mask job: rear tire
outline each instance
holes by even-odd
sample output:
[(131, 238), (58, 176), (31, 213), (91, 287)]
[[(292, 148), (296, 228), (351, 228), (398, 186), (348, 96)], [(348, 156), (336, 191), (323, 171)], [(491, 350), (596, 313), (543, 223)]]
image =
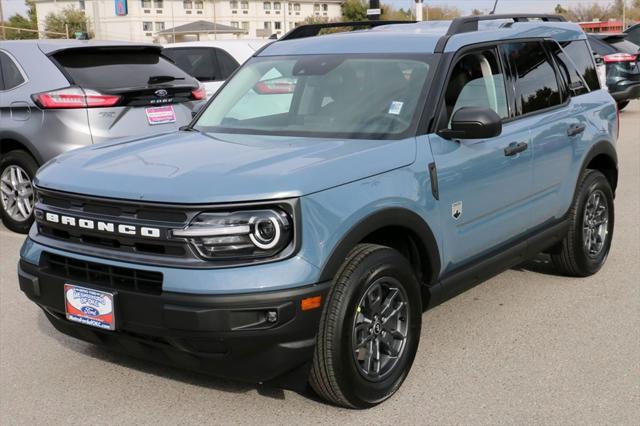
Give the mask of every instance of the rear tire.
[(12, 231), (27, 234), (33, 222), (33, 209), (35, 202), (35, 196), (32, 182), (38, 167), (34, 159), (27, 152), (20, 150), (15, 150), (4, 154), (0, 160), (0, 212), (3, 224)]
[(614, 213), (613, 192), (608, 180), (601, 172), (593, 170), (586, 170), (582, 175), (575, 199), (569, 213), (570, 226), (567, 234), (555, 251), (551, 253), (552, 260), (557, 271), (567, 276), (584, 277), (592, 275), (599, 271), (605, 262), (610, 249), (614, 226)]
[(391, 248), (372, 244), (360, 244), (350, 252), (337, 275), (327, 298), (322, 315), (309, 382), (319, 396), (337, 405), (349, 408), (369, 408), (392, 396), (402, 384), (412, 365), (419, 343), (422, 311), (420, 286), (408, 261), (397, 251)]
[(619, 101), (618, 103), (617, 101), (618, 110), (621, 111), (631, 102), (629, 101)]

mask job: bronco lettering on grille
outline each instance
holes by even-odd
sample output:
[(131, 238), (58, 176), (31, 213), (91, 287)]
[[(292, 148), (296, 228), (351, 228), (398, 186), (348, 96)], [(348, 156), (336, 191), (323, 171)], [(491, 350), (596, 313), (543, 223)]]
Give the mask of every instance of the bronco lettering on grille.
[(153, 238), (160, 238), (161, 233), (159, 228), (149, 227), (139, 227), (134, 225), (120, 224), (83, 218), (79, 218), (48, 212), (42, 212), (42, 214), (37, 214), (38, 217), (47, 222), (73, 227), (98, 231), (108, 233), (116, 233), (120, 234)]

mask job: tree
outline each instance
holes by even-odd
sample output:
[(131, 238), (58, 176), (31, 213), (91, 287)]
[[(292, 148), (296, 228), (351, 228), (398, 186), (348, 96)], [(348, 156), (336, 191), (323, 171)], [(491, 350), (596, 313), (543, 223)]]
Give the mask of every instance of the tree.
[(382, 10), (381, 18), (382, 20), (405, 21), (414, 20), (413, 15), (410, 9), (405, 10), (402, 8), (396, 10), (393, 6), (384, 4), (380, 6)]
[[(9, 19), (6, 23), (7, 26), (18, 28), (33, 30), (37, 29), (37, 24), (29, 19), (19, 14), (15, 14), (9, 18)], [(25, 39), (38, 39), (38, 33), (29, 31), (22, 31), (11, 29), (6, 29), (6, 38), (10, 40)]]
[(555, 7), (555, 12), (556, 14), (563, 15), (567, 14), (567, 9), (563, 8), (561, 4), (558, 3)]
[(367, 12), (367, 4), (365, 4), (363, 0), (346, 0), (341, 6), (342, 15), (344, 21), (364, 21), (368, 20), (366, 10)]
[(428, 20), (450, 20), (462, 16), (461, 10), (456, 7), (448, 6), (430, 6), (432, 7), (425, 6), (423, 9), (423, 16)]
[(479, 16), (485, 14), (482, 11), (476, 8), (474, 8), (471, 13), (471, 15), (475, 16)]
[[(84, 12), (75, 8), (74, 6), (70, 6), (57, 13), (49, 13), (45, 18), (44, 24), (45, 26), (45, 31), (55, 32), (65, 34), (68, 28), (68, 33), (71, 37), (76, 32), (88, 32), (88, 21)], [(59, 35), (47, 34), (47, 37), (52, 38), (64, 38), (64, 35)]]

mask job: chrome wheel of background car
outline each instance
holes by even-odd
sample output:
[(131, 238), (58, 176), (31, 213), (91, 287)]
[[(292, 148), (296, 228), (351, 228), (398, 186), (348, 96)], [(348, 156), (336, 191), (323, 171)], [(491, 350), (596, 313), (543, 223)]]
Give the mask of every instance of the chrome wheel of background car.
[(357, 306), (354, 320), (352, 338), (352, 350), (354, 360), (361, 375), (372, 381), (381, 381), (390, 374), (405, 350), (408, 331), (409, 314), (406, 293), (398, 281), (390, 277), (384, 277), (377, 280), (368, 287)]
[(589, 257), (594, 258), (598, 256), (604, 247), (608, 234), (609, 215), (608, 210), (607, 201), (602, 191), (597, 190), (590, 194), (584, 209), (583, 226), (583, 240), (585, 252)]
[(34, 205), (34, 194), (31, 179), (24, 169), (19, 166), (14, 164), (5, 168), (0, 178), (0, 195), (2, 207), (9, 217), (15, 221), (19, 222), (23, 222), (29, 219)]

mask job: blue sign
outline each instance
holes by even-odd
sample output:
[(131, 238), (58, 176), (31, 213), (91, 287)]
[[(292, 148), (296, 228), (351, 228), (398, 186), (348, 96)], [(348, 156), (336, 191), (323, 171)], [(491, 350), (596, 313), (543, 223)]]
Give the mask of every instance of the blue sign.
[(118, 16), (125, 16), (128, 14), (127, 1), (128, 0), (114, 0), (115, 2), (115, 14)]

